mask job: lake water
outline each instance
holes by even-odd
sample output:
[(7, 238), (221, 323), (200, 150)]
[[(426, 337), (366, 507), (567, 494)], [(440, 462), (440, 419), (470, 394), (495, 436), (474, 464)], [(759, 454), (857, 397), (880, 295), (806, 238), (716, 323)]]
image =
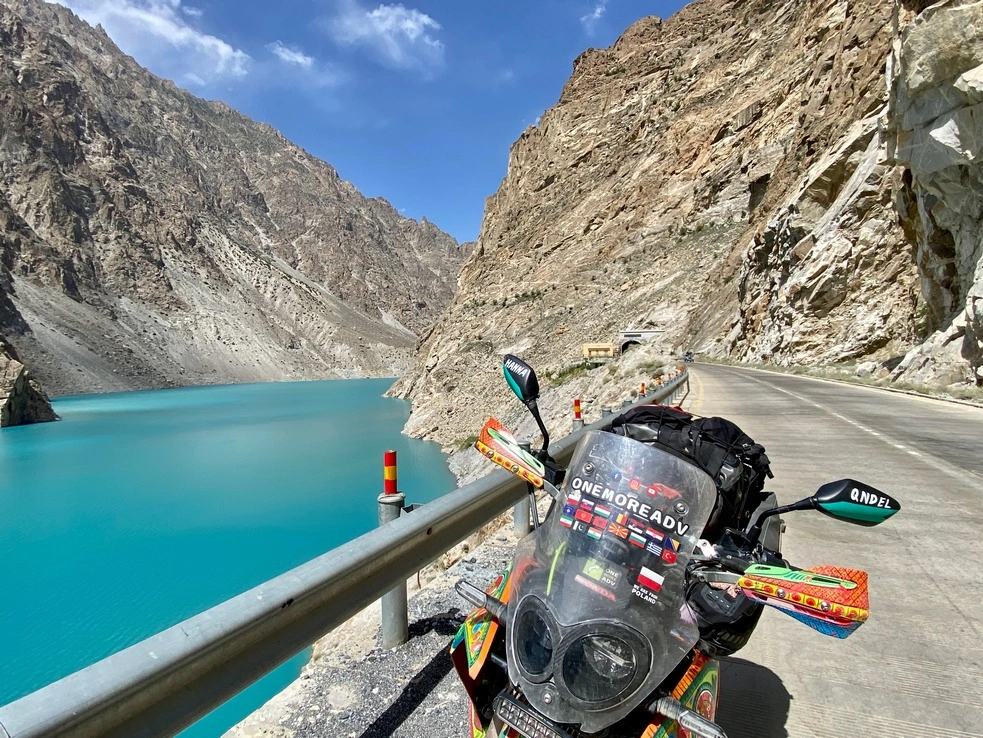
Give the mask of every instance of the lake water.
[[(437, 445), (408, 439), (399, 433), (409, 414), (409, 403), (380, 397), (392, 380), (346, 380), (189, 388), (62, 398), (53, 403), (63, 421), (0, 430), (0, 590), (5, 598), (0, 617), (0, 704), (4, 704), (164, 629), (313, 558), (373, 528), (377, 517), (376, 497), (382, 490), (382, 456), (389, 447), (399, 451), (399, 486), (410, 502), (429, 502), (455, 486)], [(218, 736), (292, 681), (307, 657), (303, 653), (182, 734), (199, 738)]]

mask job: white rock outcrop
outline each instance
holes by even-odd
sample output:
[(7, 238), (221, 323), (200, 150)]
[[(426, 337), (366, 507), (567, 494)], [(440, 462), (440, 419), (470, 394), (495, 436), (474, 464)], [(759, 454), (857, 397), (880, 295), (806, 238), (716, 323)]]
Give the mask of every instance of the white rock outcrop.
[(918, 266), (932, 335), (906, 356), (894, 372), (895, 377), (945, 384), (970, 380), (983, 385), (983, 1), (945, 0), (925, 10), (902, 30), (894, 49), (895, 76), (892, 82), (892, 120), (896, 160), (908, 168), (896, 204), (915, 243), (915, 260)]

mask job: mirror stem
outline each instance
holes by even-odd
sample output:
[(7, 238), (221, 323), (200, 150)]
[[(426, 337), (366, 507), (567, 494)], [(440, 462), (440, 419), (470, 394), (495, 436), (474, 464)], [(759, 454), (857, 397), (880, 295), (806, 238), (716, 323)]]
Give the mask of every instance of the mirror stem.
[(816, 509), (815, 501), (811, 498), (807, 498), (794, 503), (778, 507), (762, 512), (758, 517), (754, 526), (747, 532), (747, 538), (752, 546), (757, 543), (763, 528), (763, 521), (767, 518), (772, 516), (800, 510)]
[(526, 405), (536, 421), (539, 429), (543, 437), (543, 444), (541, 449), (536, 455), (540, 461), (545, 461), (548, 456), (549, 436), (540, 414), (536, 400), (532, 398)]

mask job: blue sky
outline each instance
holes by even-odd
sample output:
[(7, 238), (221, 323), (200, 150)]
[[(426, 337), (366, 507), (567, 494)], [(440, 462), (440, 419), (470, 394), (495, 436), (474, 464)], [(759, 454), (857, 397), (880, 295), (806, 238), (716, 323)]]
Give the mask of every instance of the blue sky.
[(669, 16), (685, 3), (680, 0), (499, 0), (414, 0), (393, 4), (353, 0), (57, 0), (93, 25), (100, 22), (119, 47), (148, 69), (205, 99), (220, 99), (254, 119), (272, 125), (292, 141), (327, 162), (368, 197), (383, 196), (408, 218), (427, 218), (462, 242), (477, 238), (486, 197), (495, 192), (506, 172), (509, 145), (556, 100), (577, 56), (587, 47), (608, 47), (632, 22), (647, 15)]

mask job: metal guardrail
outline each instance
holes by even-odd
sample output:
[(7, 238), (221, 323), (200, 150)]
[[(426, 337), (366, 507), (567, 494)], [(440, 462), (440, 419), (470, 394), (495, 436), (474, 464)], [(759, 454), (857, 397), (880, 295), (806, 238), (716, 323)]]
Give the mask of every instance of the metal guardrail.
[[(526, 496), (526, 483), (500, 469), (478, 480), (273, 579), (166, 630), (0, 708), (0, 738), (90, 738), (97, 736), (132, 738), (173, 735), (317, 640)], [(608, 416), (551, 445), (551, 452), (559, 463), (568, 463), (580, 434), (611, 422)], [(686, 371), (637, 402), (672, 400), (689, 380)]]

